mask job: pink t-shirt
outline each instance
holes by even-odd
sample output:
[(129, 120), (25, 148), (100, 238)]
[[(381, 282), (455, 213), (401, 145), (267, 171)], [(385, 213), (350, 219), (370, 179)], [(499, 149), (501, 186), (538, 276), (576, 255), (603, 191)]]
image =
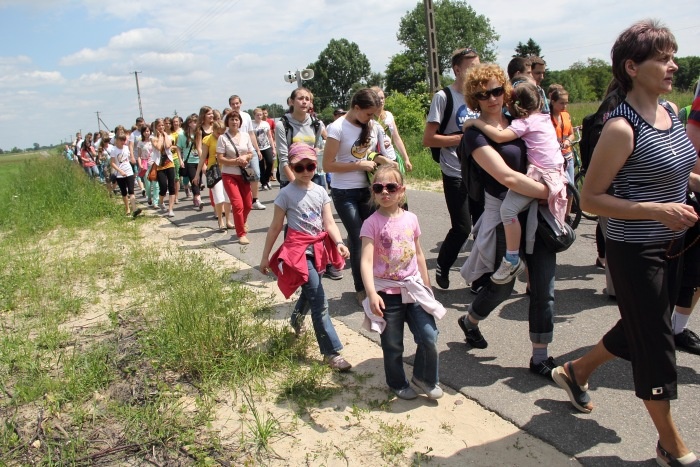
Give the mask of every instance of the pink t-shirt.
[(411, 276), (420, 276), (417, 263), (415, 239), (419, 237), (421, 233), (416, 215), (411, 212), (405, 211), (400, 216), (392, 218), (386, 217), (377, 212), (373, 213), (362, 225), (360, 236), (372, 239), (374, 243), (374, 252), (373, 273), (375, 277), (393, 280), (402, 280)]
[(513, 120), (508, 128), (524, 141), (527, 148), (527, 156), (530, 163), (542, 169), (560, 168), (564, 163), (564, 159), (557, 138), (556, 131), (552, 125), (549, 114), (537, 113), (524, 118)]

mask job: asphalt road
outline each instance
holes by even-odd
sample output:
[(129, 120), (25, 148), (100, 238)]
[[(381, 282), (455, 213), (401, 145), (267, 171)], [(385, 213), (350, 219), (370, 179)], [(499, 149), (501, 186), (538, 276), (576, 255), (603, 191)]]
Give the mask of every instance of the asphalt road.
[[(571, 406), (565, 392), (551, 382), (528, 371), (531, 346), (528, 336), (527, 299), (524, 282), (518, 281), (512, 296), (481, 324), (482, 332), (489, 343), (487, 350), (470, 349), (464, 342), (464, 337), (456, 322), (473, 298), (457, 271), (469, 253), (462, 253), (450, 275), (451, 287), (445, 291), (436, 287), (436, 295), (449, 312), (438, 324), (440, 335), (440, 383), (449, 386), (587, 465), (654, 465), (656, 433), (642, 403), (634, 396), (630, 363), (619, 360), (608, 362), (591, 377), (589, 394), (597, 408), (590, 414), (581, 414)], [(556, 280), (554, 341), (549, 347), (551, 355), (560, 363), (581, 355), (598, 341), (620, 316), (615, 303), (602, 293), (605, 283), (604, 272), (593, 265), (596, 257), (594, 223), (583, 219), (578, 229), (576, 242), (569, 250), (558, 255)], [(267, 228), (272, 218), (272, 203), (278, 190), (260, 192), (260, 199), (268, 208), (263, 211), (252, 211), (249, 218), (251, 244), (245, 247), (238, 244), (233, 233), (219, 233), (207, 195), (203, 198), (207, 205), (203, 212), (195, 211), (190, 201), (181, 198), (172, 221), (177, 225), (190, 225), (200, 229), (202, 241), (213, 242), (227, 252), (252, 265), (259, 264)], [(689, 448), (700, 454), (700, 357), (680, 352), (677, 357), (679, 381), (679, 399), (672, 403), (673, 416)], [(439, 246), (449, 227), (449, 219), (442, 193), (410, 190), (409, 196), (410, 209), (418, 215), (422, 231), (421, 241), (432, 278)], [(346, 269), (344, 279), (337, 281), (323, 280), (332, 316), (378, 343), (378, 338), (360, 329), (363, 315), (356, 303), (350, 271)], [(410, 332), (406, 331), (406, 362), (412, 362), (415, 347)], [(700, 332), (700, 314), (690, 319), (690, 328)]]

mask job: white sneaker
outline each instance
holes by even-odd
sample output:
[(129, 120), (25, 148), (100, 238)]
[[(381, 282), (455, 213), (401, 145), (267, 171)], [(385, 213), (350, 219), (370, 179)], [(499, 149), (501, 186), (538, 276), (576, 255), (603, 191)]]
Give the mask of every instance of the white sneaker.
[(257, 210), (265, 210), (266, 208), (266, 206), (262, 204), (259, 200), (256, 200), (252, 205), (252, 209)]
[(173, 211), (169, 211), (167, 216), (171, 218), (175, 217), (175, 215)]
[(520, 274), (524, 271), (525, 266), (523, 262), (519, 257), (518, 263), (514, 265), (508, 261), (504, 257), (499, 268), (491, 277), (491, 281), (496, 284), (506, 284), (512, 281)]

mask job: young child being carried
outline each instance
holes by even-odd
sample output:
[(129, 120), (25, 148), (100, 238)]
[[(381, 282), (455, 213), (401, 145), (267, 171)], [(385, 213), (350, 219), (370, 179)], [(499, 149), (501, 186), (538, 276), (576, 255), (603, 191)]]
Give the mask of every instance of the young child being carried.
[(415, 399), (417, 394), (406, 379), (403, 364), (403, 349), (404, 327), (407, 323), (417, 345), (412, 382), (431, 399), (442, 398), (443, 392), (439, 385), (439, 355), (437, 347), (438, 331), (435, 322), (435, 316), (439, 319), (447, 312), (435, 298), (431, 288), (424, 254), (419, 241), (421, 232), (416, 215), (401, 208), (405, 198), (405, 188), (402, 175), (397, 167), (387, 164), (379, 167), (374, 175), (371, 187), (377, 210), (363, 222), (360, 235), (362, 241), (361, 258), (361, 276), (368, 297), (362, 302), (365, 313), (365, 327), (380, 332), (386, 381), (390, 389), (401, 399)]
[[(325, 189), (312, 181), (317, 168), (317, 155), (314, 148), (304, 143), (293, 143), (288, 151), (288, 163), (295, 176), (294, 180), (282, 189), (275, 199), (273, 219), (268, 231), (259, 270), (265, 274), (272, 272), (277, 276), (279, 289), (288, 299), (301, 285), (302, 291), (291, 317), (291, 325), (297, 335), (303, 333), (305, 315), (310, 307), (313, 326), (317, 341), (325, 362), (334, 370), (347, 371), (352, 367), (339, 353), (343, 347), (337, 335), (328, 312), (328, 306), (321, 280), (327, 264), (332, 263), (338, 270), (342, 270), (350, 252), (344, 244), (330, 207), (330, 198)], [(282, 228), (286, 216), (288, 227), (283, 243), (277, 251), (270, 256), (271, 250)]]
[[(527, 175), (534, 180), (542, 182), (549, 187), (548, 208), (560, 224), (564, 225), (567, 202), (566, 189), (566, 178), (563, 167), (564, 159), (549, 115), (541, 113), (542, 99), (535, 85), (526, 81), (517, 84), (513, 90), (508, 107), (514, 119), (509, 127), (501, 130), (480, 120), (472, 119), (465, 121), (464, 127), (475, 126), (488, 138), (497, 143), (502, 143), (522, 138), (526, 146), (529, 165)], [(506, 253), (499, 267), (491, 277), (492, 282), (499, 284), (509, 283), (525, 269), (519, 254), (522, 231), (517, 215), (535, 200), (510, 190), (503, 201), (500, 211), (506, 238)]]

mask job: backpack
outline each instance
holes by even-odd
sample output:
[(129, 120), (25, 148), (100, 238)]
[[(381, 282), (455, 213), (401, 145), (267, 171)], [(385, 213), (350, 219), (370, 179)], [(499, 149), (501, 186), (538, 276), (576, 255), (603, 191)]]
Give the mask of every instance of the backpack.
[(615, 90), (606, 96), (595, 113), (584, 117), (582, 121), (581, 139), (579, 144), (581, 161), (583, 170), (587, 170), (589, 166), (594, 149), (601, 135), (604, 124), (607, 120), (609, 113), (613, 110), (624, 100), (623, 96)]
[[(280, 120), (285, 130), (285, 134), (287, 139), (288, 147), (292, 145), (293, 134), (292, 133), (292, 128), (285, 114), (280, 119)], [(321, 131), (321, 125), (319, 120), (313, 116), (311, 116), (312, 122), (312, 126), (314, 130), (315, 140), (314, 147), (318, 147), (317, 146)]]
[[(453, 110), (453, 97), (448, 85), (442, 89), (446, 96), (446, 105), (442, 115), (441, 121), (438, 129), (437, 134), (443, 135), (446, 129), (448, 122)], [(431, 147), (432, 158), (436, 163), (440, 164), (440, 154), (442, 148), (438, 147)]]

